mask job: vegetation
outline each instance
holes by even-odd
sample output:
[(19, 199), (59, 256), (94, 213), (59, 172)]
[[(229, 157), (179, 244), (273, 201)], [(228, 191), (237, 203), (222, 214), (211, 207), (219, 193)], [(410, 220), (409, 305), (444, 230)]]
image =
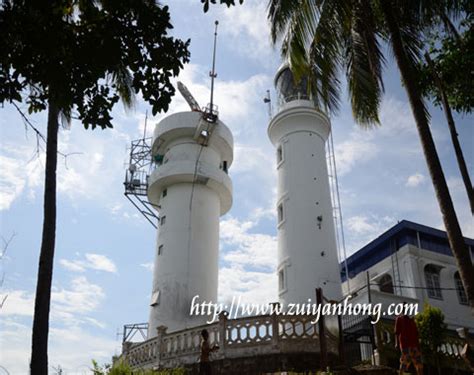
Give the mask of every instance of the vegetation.
[(121, 98), (125, 105), (132, 106), (135, 94), (141, 93), (143, 98), (152, 108), (153, 114), (167, 109), (174, 91), (169, 78), (176, 75), (189, 59), (188, 43), (166, 35), (172, 27), (167, 7), (160, 6), (153, 0), (89, 1), (67, 0), (30, 1), (26, 0), (4, 0), (0, 9), (0, 103), (9, 102), (19, 108), (18, 104), (25, 103), (30, 114), (48, 109), (44, 206), (44, 217), (36, 293), (33, 327), (31, 366), (31, 374), (48, 374), (47, 352), (50, 304), (56, 227), (56, 182), (58, 123), (59, 118), (68, 122), (73, 117), (81, 122), (85, 128), (112, 127), (111, 110)]
[(93, 366), (91, 370), (94, 375), (186, 375), (187, 371), (183, 368), (179, 368), (167, 370), (154, 371), (152, 370), (134, 370), (125, 362), (120, 360), (112, 365), (108, 364), (101, 366), (94, 360), (92, 360)]
[(436, 364), (439, 372), (440, 370), (438, 349), (445, 340), (447, 326), (444, 322), (444, 315), (441, 309), (432, 306), (426, 303), (422, 312), (415, 316), (415, 320), (419, 333), (420, 345), (424, 360), (428, 364)]
[[(465, 6), (464, 12), (465, 16), (460, 22), (459, 27), (453, 27), (444, 32), (439, 29), (428, 34), (426, 42), (429, 46), (429, 54), (435, 69), (442, 81), (449, 105), (454, 111), (462, 113), (472, 113), (474, 106), (474, 93), (472, 89), (472, 82), (474, 82), (474, 7), (472, 2), (468, 2)], [(424, 95), (432, 100), (438, 106), (442, 107), (442, 96), (432, 76), (432, 70), (426, 61), (421, 61), (419, 65), (420, 75), (419, 74), (420, 85)]]
[(462, 9), (457, 2), (437, 0), (428, 2), (422, 1), (392, 0), (383, 1), (323, 0), (314, 1), (270, 0), (269, 9), (273, 43), (282, 40), (282, 53), (289, 61), (292, 70), (297, 79), (307, 75), (310, 83), (309, 89), (316, 103), (323, 109), (337, 111), (340, 99), (340, 88), (339, 71), (345, 71), (353, 114), (356, 122), (366, 127), (378, 125), (381, 100), (384, 91), (383, 68), (386, 62), (381, 42), (386, 43), (393, 54), (400, 72), (403, 85), (406, 90), (448, 237), (472, 309), (474, 309), (474, 269), (461, 230), (429, 126), (429, 117), (417, 79), (417, 66), (422, 57), (424, 32), (437, 26), (439, 17), (456, 16)]
[(435, 104), (443, 108), (447, 121), (456, 157), (467, 195), (470, 204), (471, 212), (474, 216), (474, 191), (459, 140), (451, 108), (458, 112), (471, 113), (474, 105), (474, 94), (471, 87), (474, 80), (474, 15), (472, 11), (472, 3), (467, 2), (463, 7), (466, 16), (457, 29), (449, 20), (445, 20), (446, 26), (445, 31), (437, 30), (428, 36), (429, 52), (425, 53), (425, 61), (419, 63), (419, 83), (424, 95), (432, 100)]

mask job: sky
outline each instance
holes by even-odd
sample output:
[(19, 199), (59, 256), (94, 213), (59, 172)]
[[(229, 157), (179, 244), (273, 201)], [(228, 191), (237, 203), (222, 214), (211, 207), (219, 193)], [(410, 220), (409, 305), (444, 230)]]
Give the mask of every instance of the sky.
[[(139, 99), (135, 109), (126, 111), (119, 104), (113, 112), (114, 129), (91, 131), (74, 122), (69, 130), (60, 130), (59, 149), (63, 154), (72, 153), (67, 159), (59, 157), (58, 176), (58, 221), (53, 283), (49, 349), (49, 368), (61, 366), (65, 374), (87, 374), (93, 358), (102, 363), (110, 362), (112, 355), (120, 353), (123, 324), (146, 322), (148, 318), (156, 231), (123, 196), (123, 180), (130, 142), (143, 136), (147, 106)], [(169, 4), (175, 36), (191, 40), (191, 61), (178, 76), (203, 107), (209, 101), (214, 21), (219, 20), (215, 99), (221, 119), (232, 130), (234, 138), (234, 162), (229, 171), (234, 184), (233, 207), (220, 221), (219, 300), (225, 301), (240, 294), (245, 302), (269, 302), (277, 300), (276, 257), (276, 156), (266, 132), (269, 120), (268, 107), (262, 101), (269, 88), (274, 99), (273, 77), (281, 62), (278, 48), (271, 45), (264, 1), (245, 0), (243, 5), (228, 9), (224, 6), (213, 6), (205, 15), (198, 0), (163, 1)], [(403, 219), (442, 229), (443, 225), (409, 105), (392, 57), (388, 54), (385, 75), (385, 93), (381, 109), (381, 127), (365, 131), (354, 123), (344, 85), (340, 112), (331, 116), (347, 250), (348, 256)], [(7, 103), (0, 111), (0, 230), (2, 250), (0, 277), (0, 301), (7, 297), (0, 311), (0, 373), (27, 374), (30, 354), (32, 316), (41, 236), (44, 166), (44, 152), (38, 152), (35, 134), (26, 129), (17, 111)], [(431, 128), (464, 235), (474, 238), (474, 226), (443, 113), (431, 106)], [(471, 176), (474, 164), (474, 130), (471, 116), (455, 115), (459, 136)], [(179, 93), (174, 98), (168, 113), (189, 110)], [(46, 115), (42, 114), (30, 117), (34, 124), (46, 134)], [(148, 118), (147, 133), (149, 136), (164, 114)]]

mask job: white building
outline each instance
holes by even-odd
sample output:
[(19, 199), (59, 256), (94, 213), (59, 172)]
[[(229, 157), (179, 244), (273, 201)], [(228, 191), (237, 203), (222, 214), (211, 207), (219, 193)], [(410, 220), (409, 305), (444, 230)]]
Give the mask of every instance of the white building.
[(289, 303), (308, 303), (308, 300), (315, 301), (315, 288), (322, 288), (326, 298), (340, 299), (342, 295), (332, 208), (326, 157), (325, 144), (330, 132), (330, 122), (327, 116), (315, 107), (314, 103), (306, 94), (306, 82), (304, 78), (297, 86), (287, 65), (283, 65), (276, 74), (275, 83), (281, 104), (278, 112), (272, 119), (268, 128), (268, 135), (276, 149), (278, 176), (277, 216), (278, 220), (278, 275), (280, 303), (285, 306)]
[[(351, 302), (368, 302), (368, 295), (366, 286), (369, 280), (371, 287), (371, 303), (381, 303), (385, 307), (392, 303), (399, 303), (405, 301), (409, 303), (418, 303), (420, 312), (425, 302), (442, 310), (445, 315), (445, 321), (450, 329), (465, 327), (474, 332), (474, 317), (468, 304), (467, 297), (462, 285), (456, 263), (449, 246), (446, 233), (430, 227), (403, 220), (355, 253), (349, 257), (347, 263), (351, 293), (356, 294)], [(470, 250), (471, 259), (474, 259), (474, 239), (464, 238)], [(348, 294), (348, 284), (344, 270), (342, 276), (344, 293)]]
[(232, 203), (232, 184), (227, 172), (233, 160), (233, 137), (226, 125), (220, 121), (213, 123), (204, 120), (201, 112), (183, 112), (169, 115), (156, 126), (152, 146), (152, 155), (159, 165), (149, 178), (148, 199), (159, 212), (160, 218), (156, 247), (153, 282), (148, 334), (149, 338), (157, 336), (157, 327), (164, 325), (170, 332), (204, 323), (206, 316), (189, 316), (192, 298), (198, 295), (200, 301), (216, 302), (218, 282), (219, 217), (230, 210)]

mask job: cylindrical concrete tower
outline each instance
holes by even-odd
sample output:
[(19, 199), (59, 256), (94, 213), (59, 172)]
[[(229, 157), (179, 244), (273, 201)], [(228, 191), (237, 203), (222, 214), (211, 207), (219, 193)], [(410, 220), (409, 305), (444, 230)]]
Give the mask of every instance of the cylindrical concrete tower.
[(149, 200), (159, 212), (160, 219), (156, 247), (149, 327), (149, 338), (157, 335), (156, 328), (162, 325), (166, 326), (170, 332), (201, 324), (210, 318), (204, 316), (190, 316), (191, 302), (194, 296), (199, 295), (199, 301), (217, 301), (218, 276), (219, 224), (219, 217), (230, 210), (232, 202), (232, 184), (227, 172), (233, 160), (233, 138), (231, 132), (221, 121), (211, 124), (203, 120), (201, 112), (182, 112), (168, 116), (157, 125), (154, 132), (152, 154), (158, 166), (149, 179), (148, 196)]
[(283, 65), (276, 75), (275, 84), (279, 97), (280, 107), (278, 112), (272, 119), (268, 128), (268, 134), (277, 151), (278, 189), (277, 208), (278, 236), (278, 267), (279, 299), (284, 307), (289, 303), (308, 303), (308, 299), (315, 302), (315, 288), (322, 287), (325, 298), (340, 299), (342, 295), (340, 273), (337, 256), (337, 251), (325, 148), (325, 144), (330, 132), (330, 122), (327, 116), (315, 107), (314, 103), (308, 96), (304, 78), (297, 86), (287, 65)]

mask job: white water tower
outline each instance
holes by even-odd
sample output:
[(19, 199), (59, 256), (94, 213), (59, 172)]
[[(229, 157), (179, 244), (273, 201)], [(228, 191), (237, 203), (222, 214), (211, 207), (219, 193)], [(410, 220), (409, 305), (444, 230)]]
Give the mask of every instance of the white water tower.
[(340, 273), (337, 255), (337, 250), (325, 147), (325, 143), (330, 133), (330, 122), (326, 114), (317, 109), (314, 103), (307, 94), (307, 82), (304, 78), (296, 85), (288, 65), (283, 65), (276, 74), (275, 83), (280, 105), (278, 113), (271, 119), (268, 129), (269, 138), (276, 149), (278, 177), (277, 217), (278, 227), (278, 267), (279, 299), (284, 307), (289, 303), (308, 303), (308, 299), (315, 303), (315, 288), (321, 287), (326, 298), (338, 300), (342, 295)]
[(217, 301), (218, 276), (219, 220), (220, 216), (228, 212), (232, 204), (232, 184), (227, 172), (233, 160), (233, 137), (227, 126), (215, 118), (208, 122), (204, 113), (197, 111), (190, 111), (172, 114), (161, 121), (155, 128), (152, 146), (152, 155), (158, 165), (148, 180), (148, 198), (159, 213), (160, 218), (156, 245), (152, 294), (148, 334), (149, 338), (157, 335), (157, 327), (162, 325), (167, 326), (169, 332), (203, 324), (208, 317), (190, 316), (191, 301), (195, 295), (199, 295), (199, 301)]

